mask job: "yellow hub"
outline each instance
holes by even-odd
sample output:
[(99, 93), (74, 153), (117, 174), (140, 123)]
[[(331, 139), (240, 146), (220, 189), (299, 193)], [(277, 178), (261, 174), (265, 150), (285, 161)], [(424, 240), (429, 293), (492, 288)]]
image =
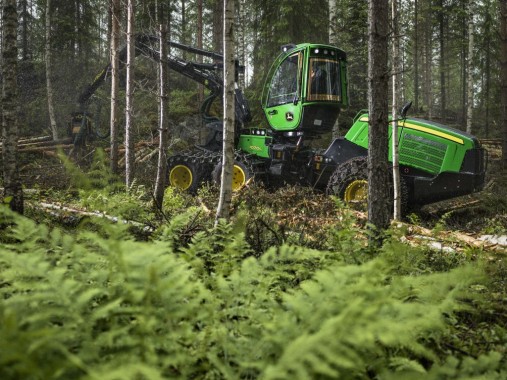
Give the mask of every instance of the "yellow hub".
[(244, 171), (240, 166), (236, 165), (235, 164), (233, 168), (232, 189), (233, 191), (237, 191), (239, 190), (245, 185), (246, 181), (246, 175)]
[(192, 185), (193, 177), (192, 173), (189, 167), (185, 165), (177, 165), (171, 169), (169, 176), (169, 181), (170, 185), (177, 188), (181, 190), (186, 190)]
[(344, 201), (348, 203), (350, 202), (355, 203), (362, 203), (366, 202), (368, 193), (368, 182), (365, 180), (353, 180), (346, 188), (344, 194)]

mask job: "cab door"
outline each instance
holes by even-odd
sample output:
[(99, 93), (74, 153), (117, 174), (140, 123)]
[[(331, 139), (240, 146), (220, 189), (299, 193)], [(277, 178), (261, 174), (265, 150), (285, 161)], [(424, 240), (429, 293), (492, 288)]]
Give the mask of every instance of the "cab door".
[(303, 55), (301, 51), (290, 55), (284, 60), (279, 65), (272, 76), (266, 101), (263, 108), (267, 119), (270, 125), (274, 130), (281, 131), (290, 131), (296, 129), (300, 124), (302, 112), (301, 90), (301, 86)]

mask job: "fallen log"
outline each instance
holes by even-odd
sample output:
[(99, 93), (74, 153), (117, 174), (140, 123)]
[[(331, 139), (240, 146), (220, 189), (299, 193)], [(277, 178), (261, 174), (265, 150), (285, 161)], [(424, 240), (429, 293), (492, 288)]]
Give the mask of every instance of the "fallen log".
[(63, 213), (68, 213), (84, 217), (94, 217), (98, 218), (105, 219), (114, 223), (121, 223), (131, 225), (140, 229), (145, 232), (153, 232), (155, 228), (153, 226), (130, 220), (122, 219), (118, 217), (108, 215), (105, 213), (97, 211), (89, 212), (91, 211), (80, 210), (73, 208), (51, 203), (40, 202), (36, 204), (28, 203), (32, 208), (47, 212), (53, 213), (56, 216), (62, 216)]
[(458, 231), (435, 231), (419, 226), (413, 225), (398, 221), (393, 221), (393, 227), (401, 229), (404, 228), (408, 233), (404, 235), (405, 240), (409, 242), (415, 240), (419, 242), (426, 241), (430, 247), (435, 248), (439, 245), (442, 251), (447, 251), (452, 246), (456, 244), (474, 248), (485, 249), (497, 252), (507, 253), (507, 247), (496, 243), (490, 243), (486, 240), (468, 235)]

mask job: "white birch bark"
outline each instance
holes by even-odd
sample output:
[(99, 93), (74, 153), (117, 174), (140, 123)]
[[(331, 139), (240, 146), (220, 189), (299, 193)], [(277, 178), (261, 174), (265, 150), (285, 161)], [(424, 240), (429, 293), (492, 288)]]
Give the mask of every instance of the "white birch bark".
[(219, 202), (217, 210), (215, 225), (221, 219), (229, 219), (230, 208), (232, 196), (232, 179), (234, 160), (234, 133), (235, 119), (234, 106), (235, 72), (234, 49), (234, 0), (224, 0), (224, 30), (223, 37), (224, 59), (224, 90), (223, 113), (223, 126), (224, 132), (223, 141), (222, 168), (220, 192)]
[(111, 103), (110, 126), (110, 163), (112, 173), (118, 173), (118, 163), (119, 147), (118, 136), (119, 132), (118, 127), (119, 108), (118, 104), (119, 96), (119, 58), (118, 54), (120, 26), (120, 0), (112, 0), (111, 3), (111, 65)]
[(135, 156), (133, 138), (133, 113), (134, 73), (135, 47), (134, 25), (135, 21), (135, 11), (134, 0), (128, 0), (127, 9), (127, 61), (126, 66), (127, 70), (126, 77), (126, 105), (125, 116), (126, 120), (125, 135), (125, 173), (127, 190), (131, 187), (134, 179), (134, 166)]
[(55, 114), (54, 105), (53, 95), (52, 76), (52, 63), (51, 40), (51, 0), (47, 0), (46, 4), (45, 17), (46, 17), (45, 24), (45, 54), (46, 76), (47, 96), (48, 106), (48, 110), (50, 122), (50, 127), (53, 139), (54, 141), (58, 140), (58, 133)]
[(159, 141), (157, 173), (154, 195), (157, 206), (161, 209), (163, 201), (164, 193), (166, 185), (167, 159), (168, 124), (167, 121), (167, 106), (168, 102), (167, 89), (167, 70), (167, 29), (165, 25), (159, 25), (159, 45), (160, 49), (159, 72)]
[(399, 83), (400, 62), (399, 55), (399, 38), (397, 16), (397, 0), (391, 0), (392, 22), (392, 121), (392, 164), (393, 174), (394, 204), (393, 216), (394, 220), (401, 220), (401, 184), (400, 180), (399, 163), (398, 138), (398, 124), (397, 120), (398, 116), (399, 98), (399, 94), (401, 90)]

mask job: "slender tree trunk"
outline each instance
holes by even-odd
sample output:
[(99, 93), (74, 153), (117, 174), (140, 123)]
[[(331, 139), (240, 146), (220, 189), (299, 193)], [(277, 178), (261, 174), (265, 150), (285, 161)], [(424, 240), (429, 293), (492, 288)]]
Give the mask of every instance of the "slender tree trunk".
[(332, 45), (337, 45), (339, 41), (338, 42), (337, 25), (337, 0), (328, 0), (329, 10), (329, 29), (328, 33), (329, 39), (329, 44)]
[(440, 57), (440, 102), (441, 107), (440, 112), (440, 117), (443, 118), (445, 117), (445, 112), (447, 107), (446, 100), (446, 80), (445, 82), (446, 74), (446, 70), (445, 47), (445, 27), (444, 4), (444, 0), (440, 0), (440, 6), (438, 19), (439, 25), (439, 35)]
[(159, 118), (159, 148), (157, 172), (154, 195), (155, 200), (158, 207), (162, 208), (164, 193), (166, 185), (167, 159), (168, 126), (167, 119), (167, 106), (168, 102), (167, 79), (167, 30), (165, 25), (160, 25), (159, 30), (160, 38), (159, 43), (160, 49), (159, 72), (159, 109), (160, 113)]
[(400, 45), (399, 34), (397, 8), (397, 0), (391, 0), (392, 12), (391, 21), (392, 19), (392, 120), (392, 166), (394, 197), (394, 211), (393, 215), (395, 220), (401, 220), (401, 197), (399, 163), (398, 140), (398, 124), (397, 120), (398, 116), (398, 109), (400, 102), (400, 98), (399, 94), (401, 90), (399, 75), (400, 70), (399, 43)]
[(414, 107), (417, 113), (419, 111), (419, 30), (418, 7), (418, 0), (415, 0), (414, 5)]
[(491, 15), (489, 6), (488, 6), (486, 15), (485, 24), (486, 45), (485, 50), (486, 58), (485, 68), (485, 72), (486, 77), (485, 80), (485, 105), (486, 109), (485, 114), (485, 134), (486, 138), (489, 138), (489, 124), (490, 102), (490, 97), (491, 75), (491, 42), (489, 37), (490, 35)]
[(111, 35), (110, 39), (111, 43), (110, 50), (111, 48), (111, 103), (110, 126), (110, 158), (111, 172), (118, 175), (119, 145), (119, 127), (118, 123), (119, 113), (119, 60), (118, 52), (119, 46), (120, 20), (121, 15), (120, 0), (111, 0), (110, 12), (111, 16)]
[(128, 0), (127, 11), (127, 60), (126, 67), (127, 71), (126, 76), (126, 110), (125, 117), (126, 121), (125, 140), (125, 145), (126, 185), (129, 190), (134, 180), (134, 171), (135, 157), (133, 135), (133, 117), (134, 113), (133, 109), (134, 77), (135, 44), (134, 28), (135, 22), (135, 0)]
[(221, 52), (223, 47), (222, 45), (223, 41), (223, 14), (224, 12), (223, 5), (224, 7), (223, 0), (214, 0), (213, 5), (213, 50), (217, 52)]
[(503, 168), (507, 170), (507, 0), (500, 0), (500, 28), (501, 50), (500, 60), (501, 66), (501, 121), (503, 140), (502, 158)]
[[(180, 41), (183, 45), (187, 43), (187, 19), (186, 4), (186, 0), (181, 0), (181, 37)], [(183, 53), (183, 59), (186, 60), (187, 58), (187, 52), (183, 50), (182, 55)]]
[(389, 74), (388, 65), (389, 11), (388, 0), (370, 0), (368, 10), (369, 23), (368, 62), (368, 90), (369, 124), (368, 183), (368, 221), (380, 232), (389, 226), (390, 216), (388, 182), (388, 128), (388, 86)]
[(28, 60), (28, 21), (27, 0), (22, 0), (21, 3), (22, 15), (23, 23), (21, 29), (22, 37), (21, 35), (22, 45), (22, 52), (21, 57), (22, 55), (22, 60), (24, 61)]
[(467, 110), (466, 127), (466, 131), (471, 134), (472, 132), (473, 105), (473, 65), (472, 67), (473, 60), (474, 38), (473, 29), (474, 25), (473, 20), (473, 4), (474, 0), (469, 0), (469, 9), (468, 32), (468, 48), (467, 71)]
[[(329, 23), (328, 34), (329, 44), (335, 46), (339, 44), (338, 38), (337, 27), (337, 13), (338, 11), (337, 0), (328, 0), (329, 14)], [(332, 130), (332, 138), (336, 138), (340, 135), (339, 122), (339, 116), (336, 120)]]
[[(203, 0), (198, 0), (197, 3), (197, 47), (202, 50), (203, 47)], [(199, 105), (201, 104), (204, 98), (204, 86), (198, 83), (198, 93)], [(203, 55), (197, 55), (197, 62), (202, 63), (203, 61)]]
[(223, 139), (222, 168), (220, 194), (215, 223), (216, 225), (221, 218), (229, 220), (230, 207), (232, 196), (232, 179), (234, 160), (235, 105), (235, 97), (234, 97), (235, 83), (234, 35), (234, 0), (224, 0), (224, 25), (223, 29), (224, 63), (224, 91), (223, 114), (224, 135)]
[(432, 71), (433, 61), (432, 36), (432, 16), (431, 3), (428, 1), (426, 5), (425, 10), (426, 17), (424, 18), (425, 22), (424, 44), (425, 60), (424, 59), (425, 68), (424, 72), (425, 76), (424, 84), (425, 102), (428, 110), (427, 113), (427, 117), (432, 120), (433, 116), (433, 75)]
[(9, 206), (12, 210), (22, 214), (24, 210), (24, 206), (23, 193), (18, 171), (17, 160), (18, 120), (17, 112), (18, 108), (17, 67), (18, 48), (17, 47), (17, 33), (18, 21), (16, 4), (16, 0), (3, 0), (2, 9), (3, 30), (4, 36), (2, 50), (2, 75), (3, 79), (2, 102), (2, 127), (3, 147), (2, 151), (3, 157), (3, 176), (4, 190), (3, 199), (8, 201)]
[(46, 0), (46, 8), (45, 43), (45, 54), (46, 74), (47, 96), (49, 117), (50, 119), (50, 127), (52, 134), (53, 140), (58, 140), (58, 132), (57, 128), (55, 112), (54, 107), (53, 92), (52, 79), (52, 60), (51, 37), (51, 0)]

